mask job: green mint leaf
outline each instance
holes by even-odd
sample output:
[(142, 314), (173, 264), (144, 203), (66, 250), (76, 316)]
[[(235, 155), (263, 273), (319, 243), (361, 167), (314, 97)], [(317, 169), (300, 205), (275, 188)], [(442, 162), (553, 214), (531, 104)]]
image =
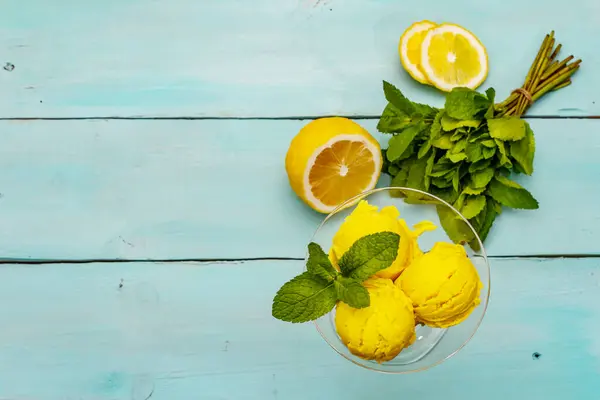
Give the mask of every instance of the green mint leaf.
[(411, 116), (399, 110), (389, 102), (378, 122), (377, 129), (378, 131), (384, 133), (394, 133), (399, 132), (422, 118), (419, 116)]
[(396, 176), (400, 170), (400, 169), (397, 165), (393, 164), (389, 164), (387, 168), (387, 173), (392, 176)]
[(452, 142), (456, 142), (464, 138), (468, 135), (467, 128), (457, 128), (453, 133), (450, 139)]
[(433, 185), (440, 189), (444, 189), (451, 188), (452, 186), (452, 175), (449, 180), (444, 177), (432, 177), (431, 182)]
[(362, 281), (367, 279), (379, 271), (389, 267), (397, 257), (399, 246), (400, 236), (392, 232), (381, 232), (368, 235), (357, 240), (342, 256), (339, 260), (339, 265), (343, 276)]
[(463, 216), (467, 219), (471, 219), (479, 215), (482, 211), (486, 205), (486, 197), (482, 195), (475, 196), (467, 196), (464, 202), (460, 211)]
[(488, 198), (485, 210), (480, 217), (482, 216), (479, 227), (478, 232), (481, 241), (485, 242), (491, 228), (498, 214), (497, 207), (500, 207), (492, 198)]
[[(406, 185), (409, 188), (426, 191), (427, 190), (426, 171), (428, 159), (419, 159), (421, 160), (416, 160), (411, 164), (407, 180)], [(413, 198), (420, 197), (420, 195), (411, 192), (407, 194), (407, 198)]]
[(474, 250), (472, 251), (478, 252), (480, 251), (480, 247), (479, 242), (475, 239), (473, 239), (473, 240), (469, 242), (469, 246)]
[(465, 150), (468, 143), (466, 139), (466, 138), (455, 143), (454, 147), (451, 150), (451, 152), (455, 154), (461, 152), (462, 152)]
[(445, 169), (440, 169), (436, 171), (436, 167), (440, 164), (434, 165), (433, 170), (429, 175), (429, 176), (434, 177), (443, 177), (451, 173), (453, 173), (453, 165), (446, 166), (445, 164), (443, 167)]
[(468, 143), (465, 149), (465, 152), (467, 156), (468, 161), (472, 163), (474, 163), (484, 158), (483, 153), (483, 146), (480, 145), (482, 144), (476, 143)]
[(490, 183), (488, 189), (488, 195), (501, 204), (505, 206), (517, 209), (535, 209), (539, 208), (538, 201), (525, 189), (516, 183), (498, 174)]
[(447, 162), (443, 162), (439, 160), (438, 161), (433, 167), (432, 171), (429, 175), (433, 177), (440, 177), (445, 175), (451, 171), (453, 171), (455, 167), (455, 165), (448, 160)]
[(479, 120), (463, 120), (455, 119), (446, 114), (444, 114), (441, 119), (441, 125), (443, 130), (447, 132), (454, 131), (455, 129), (467, 127), (476, 128), (480, 127), (481, 121)]
[(491, 148), (497, 148), (496, 141), (491, 139), (487, 139), (480, 142), (484, 147)]
[(517, 174), (524, 174), (525, 172), (521, 166), (517, 163), (513, 163), (513, 171), (511, 172), (515, 172)]
[(272, 308), (272, 313), (273, 317), (286, 322), (299, 323), (306, 322), (317, 319), (331, 311), (337, 302), (337, 294), (334, 286), (334, 282), (328, 282), (314, 275), (307, 271), (297, 276), (282, 286), (274, 297)]
[(436, 148), (448, 150), (452, 148), (453, 144), (451, 140), (451, 134), (445, 134), (441, 136), (440, 136), (434, 140), (432, 142), (433, 147), (437, 147)]
[(498, 164), (497, 168), (500, 169), (504, 169), (507, 171), (512, 171), (514, 167), (512, 161), (508, 158), (501, 157), (501, 162), (499, 163)]
[(388, 144), (388, 148), (386, 153), (388, 160), (392, 162), (396, 161), (400, 159), (404, 153), (409, 147), (415, 138), (424, 128), (424, 124), (422, 122), (410, 126), (402, 131), (402, 132), (395, 135), (389, 140)]
[(488, 205), (493, 205), (495, 211), (499, 216), (502, 212), (502, 205), (490, 197), (488, 197)]
[(439, 111), (438, 109), (425, 104), (422, 104), (413, 102), (413, 104), (415, 108), (415, 113), (422, 116), (423, 118), (427, 119), (431, 119), (435, 117), (435, 116)]
[(431, 141), (428, 140), (422, 145), (418, 152), (418, 153), (417, 157), (420, 159), (426, 156), (431, 148)]
[(370, 304), (370, 298), (368, 290), (360, 283), (352, 279), (341, 277), (334, 283), (337, 294), (337, 298), (351, 307), (358, 309), (368, 307)]
[(425, 186), (425, 191), (429, 191), (431, 186), (431, 178), (429, 174), (430, 174), (433, 168), (435, 160), (435, 153), (436, 153), (435, 149), (433, 149), (431, 154), (427, 160), (426, 161), (424, 184)]
[(446, 114), (451, 117), (457, 120), (473, 120), (480, 119), (481, 115), (489, 108), (490, 103), (487, 97), (473, 90), (462, 87), (455, 88), (447, 94), (445, 104)]
[(394, 187), (406, 187), (406, 183), (408, 178), (408, 176), (410, 169), (410, 165), (412, 165), (412, 162), (410, 160), (402, 163), (402, 166), (394, 177), (391, 182), (391, 186)]
[[(459, 210), (462, 209), (465, 200), (467, 196), (465, 194), (461, 193), (458, 197), (456, 201), (453, 205), (455, 209)], [(458, 216), (455, 217), (459, 218)]]
[(486, 189), (486, 187), (474, 188), (470, 186), (468, 186), (463, 190), (463, 194), (468, 195), (478, 195), (483, 193)]
[(454, 153), (449, 153), (447, 154), (447, 158), (454, 163), (457, 163), (466, 159), (467, 157), (465, 153), (463, 152), (459, 152), (461, 153), (452, 154)]
[(460, 186), (460, 171), (458, 168), (452, 178), (452, 186), (456, 192), (459, 192)]
[(445, 201), (449, 204), (453, 204), (457, 199), (458, 198), (458, 194), (451, 189), (444, 189), (432, 188), (430, 191), (431, 194)]
[(471, 173), (471, 181), (470, 185), (475, 188), (481, 188), (487, 186), (494, 176), (495, 172), (494, 168), (490, 167)]
[(430, 140), (434, 140), (441, 136), (442, 132), (441, 119), (442, 118), (444, 114), (444, 110), (440, 110), (435, 116), (430, 129)]
[(397, 162), (398, 162), (409, 159), (410, 158), (415, 154), (415, 142), (413, 141), (400, 156), (399, 158), (394, 161)]
[(387, 101), (400, 111), (405, 114), (411, 116), (416, 112), (414, 103), (409, 100), (404, 96), (400, 90), (390, 83), (386, 81), (383, 81), (383, 88), (385, 97)]
[(488, 120), (488, 124), (489, 132), (492, 138), (504, 141), (516, 141), (522, 139), (526, 135), (525, 121), (518, 117), (513, 116), (509, 117), (504, 117), (496, 119), (492, 119)]
[(512, 157), (522, 169), (525, 174), (530, 175), (532, 174), (534, 169), (533, 164), (535, 152), (535, 141), (534, 134), (529, 124), (525, 121), (526, 136), (520, 140), (510, 143), (510, 154)]
[(425, 174), (428, 178), (429, 177), (433, 170), (435, 161), (436, 151), (437, 150), (433, 149), (431, 154), (427, 160), (426, 165)]
[(319, 277), (327, 282), (333, 281), (339, 273), (332, 265), (328, 257), (321, 247), (317, 243), (311, 242), (308, 246), (309, 256), (307, 262), (307, 271), (312, 274)]
[(470, 133), (468, 139), (469, 143), (472, 143), (485, 140), (489, 138), (490, 138), (489, 133), (487, 130), (487, 126), (476, 130), (475, 131)]
[(392, 164), (387, 160), (387, 156), (386, 155), (387, 149), (383, 148), (381, 149), (382, 165), (382, 171), (388, 171), (389, 168)]
[(460, 243), (462, 244), (471, 242), (474, 238), (473, 232), (465, 222), (461, 219), (456, 218), (456, 214), (451, 209), (444, 205), (438, 205), (436, 208), (442, 227), (450, 239), (455, 243)]
[(472, 163), (469, 167), (468, 172), (473, 173), (482, 170), (490, 166), (492, 162), (492, 160), (486, 159), (488, 160), (483, 159), (482, 160)]
[[(433, 168), (432, 164), (434, 160), (432, 160), (435, 156), (433, 152), (430, 157), (426, 159), (427, 158), (413, 160), (407, 168), (408, 172), (407, 178), (405, 184), (406, 187), (419, 190), (426, 191), (428, 190), (431, 183), (431, 178), (427, 175), (428, 168)], [(422, 200), (427, 200), (427, 196), (407, 191), (401, 196), (406, 199), (405, 202), (411, 204), (423, 204)]]
[(496, 153), (496, 148), (494, 147), (495, 148), (485, 147), (485, 145), (482, 149), (483, 158), (485, 159), (489, 159), (493, 157)]
[(518, 189), (522, 189), (523, 187), (516, 182), (510, 180), (504, 176), (500, 175), (496, 175), (496, 180), (497, 180), (504, 185), (509, 187)]
[[(478, 233), (480, 228), (480, 217), (483, 212), (485, 212), (485, 201), (484, 203), (484, 210), (479, 212), (479, 214), (469, 220), (469, 222), (475, 231), (476, 232)], [(473, 240), (470, 242), (469, 243), (473, 242)]]
[(462, 163), (459, 165), (460, 175), (460, 179), (463, 179), (468, 174), (468, 170), (469, 164), (465, 162), (466, 163)]
[(490, 119), (494, 118), (495, 108), (494, 110), (495, 94), (496, 94), (494, 88), (490, 88), (486, 90), (486, 95), (490, 104), (490, 105), (484, 116), (485, 119)]
[(495, 101), (495, 97), (496, 93), (494, 88), (488, 88), (485, 92), (488, 100), (492, 105)]
[(389, 103), (390, 103), (401, 112), (409, 116), (419, 115), (424, 118), (433, 118), (439, 110), (435, 108), (425, 104), (416, 103), (409, 100), (403, 95), (401, 91), (389, 82), (383, 81), (384, 94)]
[(500, 153), (500, 157), (499, 162), (500, 162), (500, 166), (509, 165), (512, 167), (512, 164), (508, 156), (508, 152), (505, 144), (502, 140), (494, 139), (495, 142)]

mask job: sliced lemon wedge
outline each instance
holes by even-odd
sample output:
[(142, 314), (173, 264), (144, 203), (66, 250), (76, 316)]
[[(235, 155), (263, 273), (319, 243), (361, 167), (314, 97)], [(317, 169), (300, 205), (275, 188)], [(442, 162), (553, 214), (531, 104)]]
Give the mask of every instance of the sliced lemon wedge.
[(379, 143), (363, 128), (352, 120), (340, 117), (327, 117), (312, 121), (302, 128), (292, 141), (287, 153), (285, 165), (290, 185), (294, 191), (305, 203), (318, 212), (328, 213), (347, 200), (375, 187), (379, 178), (383, 161)]
[(420, 65), (428, 81), (437, 88), (444, 91), (450, 91), (456, 87), (464, 87), (475, 89), (485, 81), (488, 73), (488, 56), (485, 48), (478, 38), (472, 33), (459, 25), (446, 23), (439, 25), (426, 32), (421, 48), (421, 58)]
[(421, 69), (420, 63), (421, 59), (421, 48), (423, 40), (429, 30), (438, 25), (428, 20), (424, 20), (415, 23), (407, 28), (400, 38), (398, 46), (398, 50), (401, 62), (406, 71), (417, 81), (424, 84), (429, 84), (429, 82)]

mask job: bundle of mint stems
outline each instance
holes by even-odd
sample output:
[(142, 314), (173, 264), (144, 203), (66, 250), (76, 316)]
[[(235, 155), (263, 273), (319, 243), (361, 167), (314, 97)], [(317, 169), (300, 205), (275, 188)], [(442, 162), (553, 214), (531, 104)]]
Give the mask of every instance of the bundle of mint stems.
[(519, 116), (524, 115), (528, 108), (536, 101), (549, 92), (563, 88), (571, 84), (571, 77), (579, 68), (582, 61), (581, 59), (574, 60), (574, 56), (570, 55), (561, 61), (556, 59), (562, 47), (561, 43), (557, 45), (553, 31), (546, 35), (541, 45), (538, 53), (530, 68), (523, 85), (519, 88), (513, 91), (509, 97), (501, 103), (496, 104), (497, 116)]

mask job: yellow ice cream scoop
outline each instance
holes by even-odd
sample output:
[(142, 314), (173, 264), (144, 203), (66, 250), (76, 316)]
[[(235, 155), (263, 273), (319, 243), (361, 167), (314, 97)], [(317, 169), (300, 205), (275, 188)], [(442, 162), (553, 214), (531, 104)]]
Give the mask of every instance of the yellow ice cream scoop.
[(338, 334), (351, 353), (361, 358), (381, 362), (388, 361), (394, 358), (405, 348), (415, 342), (415, 320), (411, 301), (390, 279), (372, 278), (363, 283), (370, 296), (370, 304), (367, 308), (355, 309), (342, 302), (338, 302), (336, 309), (335, 323)]
[(416, 259), (402, 274), (395, 282), (396, 286), (402, 290), (412, 301), (417, 321), (432, 327), (447, 328), (458, 324), (466, 319), (476, 306), (480, 304), (480, 291), (483, 286), (476, 269), (468, 257), (464, 248), (460, 245), (442, 242), (437, 242), (429, 252)]
[(400, 235), (398, 255), (390, 267), (375, 273), (377, 277), (392, 279), (396, 279), (418, 253), (418, 249), (415, 249), (417, 237), (426, 230), (436, 229), (434, 225), (427, 222), (420, 228), (415, 227), (415, 231), (411, 231), (403, 220), (399, 218), (400, 214), (397, 208), (393, 206), (387, 206), (378, 211), (378, 206), (370, 205), (366, 200), (361, 200), (351, 214), (347, 216), (334, 236), (329, 254), (332, 265), (337, 266), (337, 262), (355, 241), (366, 235), (387, 231)]

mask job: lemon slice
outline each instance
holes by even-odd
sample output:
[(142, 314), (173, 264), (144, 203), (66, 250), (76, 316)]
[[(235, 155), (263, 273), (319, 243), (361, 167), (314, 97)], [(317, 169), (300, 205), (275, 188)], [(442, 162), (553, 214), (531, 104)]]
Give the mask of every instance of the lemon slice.
[(421, 67), (428, 81), (440, 90), (449, 91), (456, 87), (464, 87), (475, 89), (483, 83), (488, 73), (488, 56), (485, 48), (476, 36), (464, 28), (454, 24), (441, 24), (427, 32), (423, 41), (421, 51)]
[(358, 195), (364, 191), (373, 189), (379, 178), (383, 161), (379, 144), (366, 130), (356, 123), (348, 119), (340, 117), (327, 117), (312, 121), (300, 130), (291, 143), (286, 156), (286, 170), (290, 184), (295, 193), (308, 205), (315, 210), (322, 213), (329, 213), (342, 203)]
[(401, 62), (406, 71), (417, 81), (424, 84), (430, 84), (420, 67), (421, 55), (421, 46), (424, 38), (429, 30), (437, 26), (436, 24), (430, 21), (424, 20), (423, 21), (417, 22), (407, 28), (400, 38), (398, 46), (398, 50)]

